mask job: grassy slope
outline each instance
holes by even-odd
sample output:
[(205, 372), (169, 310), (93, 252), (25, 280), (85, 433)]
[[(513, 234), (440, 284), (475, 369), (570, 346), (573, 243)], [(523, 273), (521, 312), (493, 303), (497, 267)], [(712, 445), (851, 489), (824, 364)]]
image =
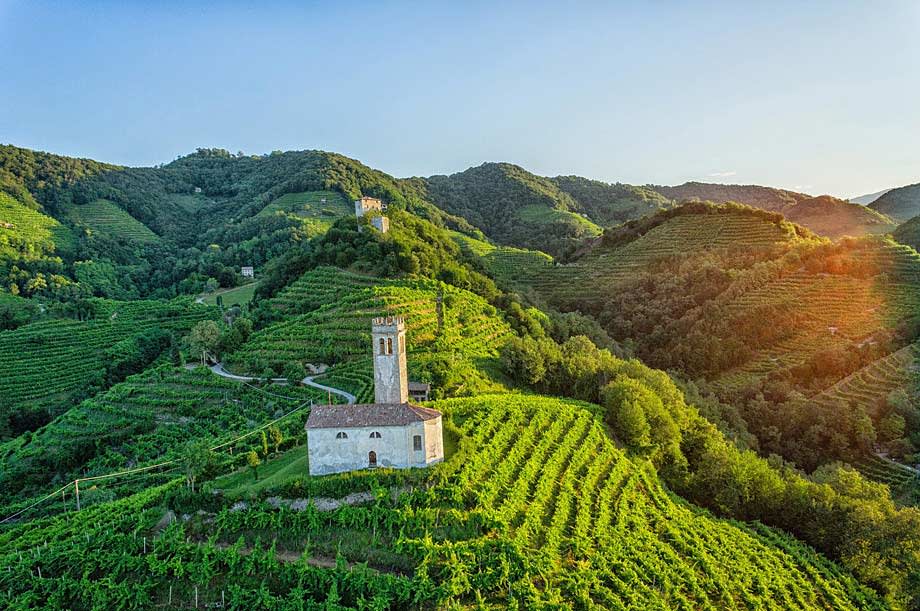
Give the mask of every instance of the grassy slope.
[(68, 218), (77, 225), (84, 225), (95, 231), (141, 243), (155, 243), (160, 239), (155, 233), (120, 207), (110, 201), (104, 199), (100, 199), (83, 205), (74, 205), (68, 209)]
[(220, 290), (207, 294), (203, 296), (203, 303), (207, 305), (216, 305), (218, 296), (222, 296), (222, 301), (225, 307), (229, 307), (236, 304), (243, 305), (250, 302), (258, 286), (258, 282), (252, 282), (233, 288)]
[[(158, 532), (151, 529), (162, 514), (163, 489), (154, 489), (132, 498), (91, 508), (80, 514), (23, 525), (0, 534), (2, 560), (9, 570), (0, 576), (0, 604), (18, 604), (47, 587), (42, 580), (28, 577), (35, 564), (27, 552), (37, 543), (48, 543), (41, 551), (44, 574), (65, 579), (72, 586), (47, 594), (61, 607), (75, 599), (109, 601), (127, 585), (144, 601), (163, 602), (168, 588), (176, 601), (190, 602), (194, 585), (206, 601), (223, 588), (232, 606), (276, 605), (289, 596), (302, 565), (292, 562), (304, 555), (306, 564), (325, 565), (337, 549), (349, 562), (365, 562), (382, 571), (400, 570), (401, 577), (354, 567), (311, 569), (310, 579), (300, 581), (299, 597), (323, 602), (334, 578), (340, 605), (357, 606), (359, 596), (378, 596), (383, 607), (406, 607), (413, 595), (421, 597), (423, 607), (443, 608), (453, 603), (472, 606), (479, 596), (496, 606), (516, 605), (529, 608), (545, 605), (611, 608), (764, 609), (880, 609), (884, 607), (840, 568), (777, 531), (714, 518), (669, 494), (648, 469), (633, 461), (611, 443), (591, 406), (571, 401), (515, 395), (497, 395), (435, 403), (461, 435), (457, 453), (445, 463), (427, 472), (429, 492), (367, 508), (345, 507), (330, 513), (280, 511), (261, 506), (236, 512), (221, 511), (213, 520), (197, 518)], [(242, 559), (252, 547), (276, 549), (260, 566)], [(352, 478), (352, 483), (387, 482), (390, 475), (382, 469), (369, 478)], [(332, 488), (335, 478), (301, 477), (302, 482)], [(90, 558), (106, 567), (104, 571), (84, 571)], [(217, 549), (243, 536), (242, 549)], [(281, 463), (297, 462), (294, 454), (276, 459)], [(199, 572), (204, 557), (210, 570)], [(259, 589), (259, 599), (245, 597)]]
[(903, 222), (916, 216), (920, 215), (920, 184), (914, 184), (890, 190), (870, 204), (869, 208)]

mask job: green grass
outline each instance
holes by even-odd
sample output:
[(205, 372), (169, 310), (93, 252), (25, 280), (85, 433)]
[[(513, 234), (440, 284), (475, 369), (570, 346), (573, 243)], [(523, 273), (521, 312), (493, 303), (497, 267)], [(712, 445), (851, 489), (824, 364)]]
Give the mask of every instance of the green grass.
[(216, 305), (218, 296), (222, 296), (222, 300), (224, 307), (229, 307), (236, 304), (243, 305), (248, 304), (251, 300), (258, 286), (258, 282), (252, 282), (238, 287), (223, 289), (207, 294), (203, 296), (203, 303), (207, 305)]
[(73, 222), (78, 225), (83, 225), (95, 231), (141, 243), (157, 243), (160, 238), (146, 226), (114, 203), (104, 199), (100, 199), (84, 205), (75, 205), (69, 208), (68, 215)]
[(253, 474), (252, 469), (245, 467), (230, 474), (218, 478), (209, 484), (209, 489), (220, 489), (225, 496), (229, 498), (247, 497), (259, 494), (265, 490), (276, 488), (289, 481), (302, 477), (309, 472), (308, 450), (306, 445), (301, 445), (284, 452), (281, 456), (268, 460), (258, 467), (257, 478)]
[(313, 233), (321, 233), (328, 229), (337, 218), (354, 214), (353, 204), (337, 191), (308, 191), (310, 192), (289, 193), (277, 198), (260, 211), (257, 216), (280, 214), (295, 216), (303, 220), (303, 225)]

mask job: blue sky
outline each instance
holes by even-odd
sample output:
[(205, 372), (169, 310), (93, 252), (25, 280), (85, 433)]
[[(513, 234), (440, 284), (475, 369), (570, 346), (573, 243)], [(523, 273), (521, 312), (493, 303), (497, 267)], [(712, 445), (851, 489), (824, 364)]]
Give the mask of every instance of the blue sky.
[(491, 2), (56, 2), (0, 0), (0, 142), (130, 165), (153, 165), (208, 145), (249, 153), (315, 148), (341, 152), (397, 176), (449, 173), (486, 161), (511, 161), (543, 175), (577, 174), (609, 181), (668, 184), (692, 180), (765, 184), (847, 197), (920, 180), (920, 2), (637, 2), (633, 3)]

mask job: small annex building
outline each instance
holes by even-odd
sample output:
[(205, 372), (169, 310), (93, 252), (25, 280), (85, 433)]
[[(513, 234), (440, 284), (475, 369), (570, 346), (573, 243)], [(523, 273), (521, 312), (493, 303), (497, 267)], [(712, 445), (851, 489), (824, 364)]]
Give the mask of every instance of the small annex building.
[(314, 406), (306, 424), (310, 475), (321, 475), (377, 467), (405, 468), (426, 467), (444, 459), (442, 417), (439, 411), (410, 403), (406, 361), (405, 320), (399, 316), (373, 319), (372, 332), (375, 402), (371, 404)]

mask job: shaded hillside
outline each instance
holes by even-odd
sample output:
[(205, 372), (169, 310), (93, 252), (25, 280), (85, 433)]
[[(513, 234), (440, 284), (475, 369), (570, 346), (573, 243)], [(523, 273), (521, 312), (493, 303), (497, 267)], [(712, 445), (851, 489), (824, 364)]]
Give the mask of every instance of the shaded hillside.
[(888, 193), (892, 189), (886, 189), (873, 193), (867, 194), (855, 197), (847, 198), (849, 202), (858, 204), (863, 205), (868, 205), (872, 203), (884, 194)]
[(846, 235), (855, 236), (888, 232), (897, 224), (885, 216), (867, 208), (825, 195), (816, 197), (791, 191), (754, 185), (730, 185), (707, 183), (689, 182), (676, 187), (654, 186), (649, 188), (677, 201), (710, 201), (716, 203), (735, 202), (782, 214), (792, 221), (800, 224), (823, 236), (838, 238)]
[(588, 219), (584, 208), (550, 179), (537, 176), (517, 166), (505, 163), (488, 163), (448, 176), (433, 176), (426, 179), (411, 179), (414, 183), (425, 189), (425, 195), (438, 207), (466, 219), (488, 236), (501, 244), (542, 250), (557, 256), (574, 247), (582, 238), (601, 234), (601, 230), (595, 223)]
[(678, 186), (665, 186), (651, 185), (647, 187), (672, 200), (679, 201), (691, 200), (708, 201), (716, 203), (738, 202), (766, 210), (781, 212), (785, 209), (811, 196), (802, 193), (769, 187), (754, 185), (738, 185), (695, 182), (688, 182)]
[(896, 227), (897, 223), (887, 216), (867, 207), (825, 195), (801, 200), (794, 205), (781, 211), (788, 219), (802, 225), (823, 236), (838, 238), (847, 235), (857, 237), (862, 235), (887, 233)]
[(868, 207), (902, 222), (906, 221), (920, 214), (920, 183), (892, 189), (871, 203)]
[[(593, 315), (614, 339), (634, 346), (637, 355), (654, 366), (679, 371), (738, 408), (764, 450), (781, 454), (810, 469), (828, 460), (854, 458), (871, 449), (855, 432), (871, 420), (877, 427), (886, 416), (903, 408), (881, 403), (862, 413), (844, 402), (820, 411), (798, 403), (801, 397), (818, 393), (860, 368), (910, 343), (915, 335), (915, 316), (920, 304), (920, 258), (915, 251), (878, 238), (846, 241), (836, 245), (812, 237), (774, 214), (743, 207), (691, 204), (609, 232), (571, 264), (533, 270), (528, 282), (537, 294), (562, 310)], [(920, 445), (920, 420), (912, 412), (904, 417), (916, 423), (903, 432), (908, 453)]]
[(907, 221), (899, 226), (893, 231), (892, 236), (895, 240), (903, 244), (908, 245), (916, 249), (920, 249), (920, 215)]
[(672, 207), (673, 203), (669, 198), (650, 188), (619, 183), (612, 184), (575, 176), (559, 176), (551, 179), (560, 189), (574, 198), (587, 215), (598, 224), (604, 226), (614, 225)]

